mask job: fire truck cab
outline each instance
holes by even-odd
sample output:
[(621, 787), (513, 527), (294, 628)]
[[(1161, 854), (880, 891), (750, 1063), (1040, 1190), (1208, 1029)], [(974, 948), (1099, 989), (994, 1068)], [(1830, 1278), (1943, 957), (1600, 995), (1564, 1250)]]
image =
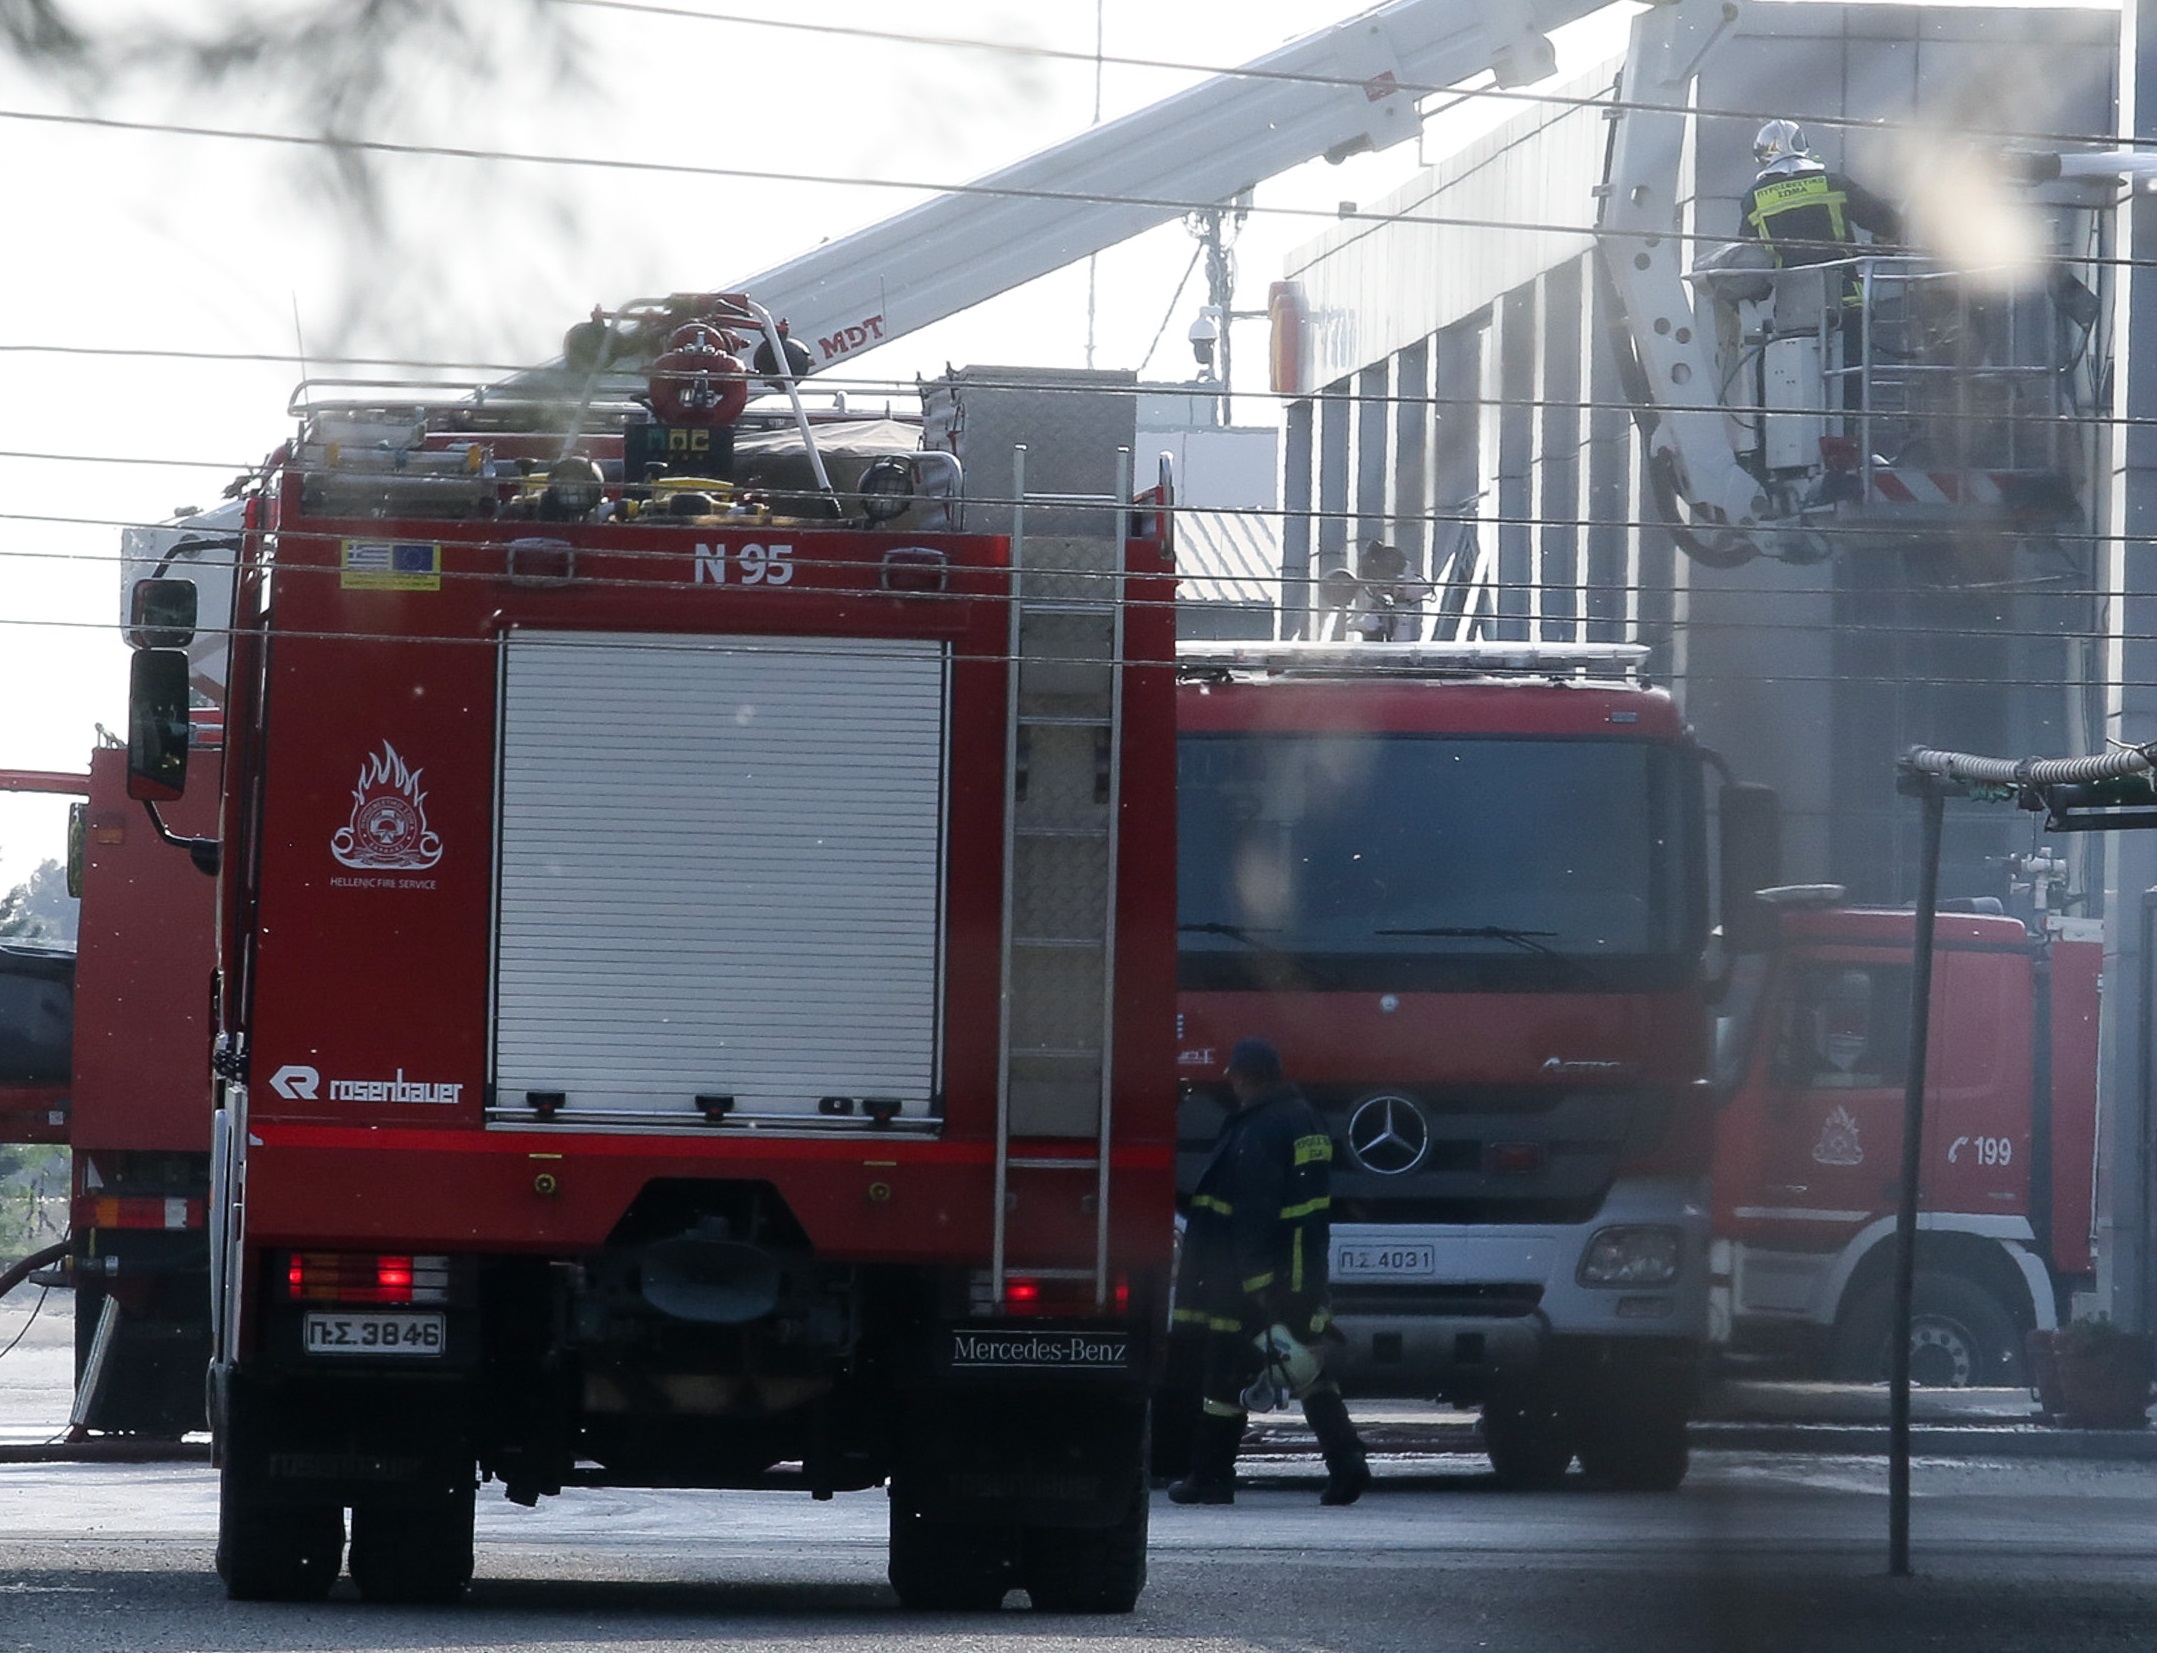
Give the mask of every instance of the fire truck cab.
[[(1687, 1471), (1685, 1429), (1706, 1348), (1712, 1103), (1707, 1077), (1709, 904), (1704, 797), (1707, 763), (1667, 694), (1634, 678), (1643, 649), (1621, 644), (1184, 644), (1179, 723), (1179, 1067), (1186, 1079), (1180, 1156), (1187, 1188), (1219, 1127), (1219, 1066), (1236, 1038), (1263, 1032), (1334, 1130), (1331, 1296), (1344, 1344), (1329, 1361), (1351, 1393), (1437, 1397), (1481, 1407), (1485, 1442), (1501, 1480), (1548, 1485), (1578, 1456), (1590, 1475), (1624, 1487), (1674, 1487)], [(1749, 891), (1748, 858), (1726, 830), (1725, 876)]]
[[(1745, 960), (1720, 1010), (1724, 1101), (1718, 1118), (1715, 1169), (1716, 1293), (1734, 1355), (1846, 1381), (1879, 1382), (1886, 1375), (1897, 1167), (1901, 1155), (1915, 919), (1911, 910), (1844, 907), (1840, 886), (1794, 886), (1773, 892), (1771, 949)], [(2100, 921), (2048, 915), (2040, 928), (1972, 902), (1937, 919), (1911, 1345), (1913, 1380), (1934, 1386), (2023, 1385), (2026, 1337), (2070, 1319), (2073, 1292), (2094, 1286), (2098, 1116), (2098, 1017), (2104, 945)]]

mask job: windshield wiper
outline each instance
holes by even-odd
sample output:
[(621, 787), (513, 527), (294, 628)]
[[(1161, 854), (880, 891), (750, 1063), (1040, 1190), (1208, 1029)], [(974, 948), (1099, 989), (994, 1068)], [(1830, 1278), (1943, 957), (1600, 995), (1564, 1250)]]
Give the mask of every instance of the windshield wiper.
[(1328, 972), (1314, 965), (1307, 955), (1288, 951), (1264, 937), (1280, 933), (1275, 929), (1253, 929), (1222, 921), (1184, 922), (1177, 926), (1179, 934), (1185, 933), (1220, 936), (1238, 942), (1264, 956), (1284, 961), (1294, 970), (1307, 977), (1318, 987), (1333, 988), (1339, 984)]
[(1260, 934), (1278, 933), (1273, 931), (1258, 932), (1235, 924), (1219, 921), (1179, 923), (1177, 933), (1191, 933), (1223, 936), (1259, 950), (1277, 951), (1273, 944), (1259, 939)]
[(1546, 930), (1528, 930), (1492, 925), (1476, 926), (1439, 926), (1377, 929), (1373, 933), (1379, 936), (1481, 939), (1501, 941), (1551, 959), (1575, 971), (1582, 979), (1599, 986), (1604, 985), (1603, 978), (1585, 961), (1574, 955), (1561, 952), (1547, 943), (1557, 932)]

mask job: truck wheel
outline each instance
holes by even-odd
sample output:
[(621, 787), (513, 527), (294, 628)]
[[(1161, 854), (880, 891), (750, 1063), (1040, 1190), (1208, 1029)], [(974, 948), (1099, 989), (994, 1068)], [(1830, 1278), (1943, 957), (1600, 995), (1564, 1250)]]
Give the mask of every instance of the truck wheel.
[(997, 1610), (1007, 1592), (1015, 1586), (1011, 1533), (1002, 1527), (930, 1519), (914, 1509), (899, 1486), (892, 1492), (887, 1578), (906, 1609), (922, 1611), (976, 1612)]
[(1561, 1484), (1573, 1457), (1573, 1447), (1556, 1416), (1549, 1409), (1488, 1403), (1483, 1407), (1479, 1426), (1484, 1447), (1500, 1485), (1509, 1490), (1550, 1490)]
[(1578, 1452), (1585, 1476), (1618, 1491), (1671, 1491), (1683, 1483), (1689, 1468), (1687, 1425), (1683, 1415), (1644, 1410), (1607, 1419), (1585, 1433)]
[(243, 1601), (318, 1601), (327, 1594), (339, 1574), (345, 1539), (343, 1511), (338, 1505), (290, 1505), (265, 1498), (259, 1486), (228, 1463), (221, 1474), (215, 1568), (225, 1582), (228, 1599)]
[(1025, 1535), (1021, 1579), (1036, 1611), (1091, 1614), (1131, 1612), (1145, 1584), (1149, 1503), (1144, 1487), (1136, 1487), (1127, 1511), (1111, 1527), (1091, 1529), (1033, 1528)]
[[(1911, 1337), (1911, 1381), (1928, 1387), (2023, 1387), (2026, 1383), (2022, 1334), (2012, 1315), (1989, 1291), (1964, 1276), (1938, 1271), (1920, 1271), (1914, 1280)], [(1830, 1359), (1830, 1376), (1838, 1382), (1880, 1383), (1888, 1377), (1888, 1338), (1893, 1309), (1892, 1282), (1876, 1284), (1846, 1310), (1837, 1327)]]
[(368, 1602), (446, 1604), (459, 1600), (474, 1571), (473, 1539), (475, 1488), (467, 1476), (455, 1490), (422, 1501), (359, 1505), (353, 1509), (349, 1565), (362, 1598)]

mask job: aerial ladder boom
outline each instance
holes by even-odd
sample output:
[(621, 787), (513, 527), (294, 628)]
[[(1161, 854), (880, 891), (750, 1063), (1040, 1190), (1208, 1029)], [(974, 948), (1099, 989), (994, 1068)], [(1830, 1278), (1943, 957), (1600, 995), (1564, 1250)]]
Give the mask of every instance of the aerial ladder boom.
[(1222, 202), (1302, 162), (1386, 148), (1416, 135), (1418, 97), (1489, 72), (1503, 88), (1531, 84), (1555, 72), (1549, 30), (1604, 9), (1607, 0), (1397, 0), (1295, 41), (1267, 55), (744, 280), (735, 287), (787, 322), (811, 373), (912, 332), (1181, 216), (1198, 204)]
[(1756, 480), (1738, 461), (1722, 400), (1712, 336), (1703, 337), (1684, 278), (1693, 244), (1683, 233), (1679, 192), (1693, 82), (1702, 60), (1739, 16), (1735, 0), (1672, 0), (1640, 12), (1631, 28), (1618, 105), (1614, 107), (1599, 224), (1604, 264), (1617, 291), (1628, 337), (1617, 341), (1617, 359), (1630, 371), (1629, 397), (1642, 428), (1650, 476), (1665, 518), (1691, 555), (1727, 567), (1760, 553), (1750, 534), (1767, 505)]

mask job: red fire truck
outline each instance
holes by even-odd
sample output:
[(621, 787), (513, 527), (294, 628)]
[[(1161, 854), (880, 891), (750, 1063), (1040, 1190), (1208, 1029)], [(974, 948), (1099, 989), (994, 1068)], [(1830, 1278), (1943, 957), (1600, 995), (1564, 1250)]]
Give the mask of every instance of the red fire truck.
[[(1331, 1280), (1344, 1346), (1331, 1359), (1351, 1393), (1436, 1396), (1481, 1407), (1485, 1442), (1501, 1480), (1525, 1486), (1553, 1482), (1578, 1454), (1589, 1474), (1622, 1486), (1674, 1486), (1686, 1472), (1685, 1428), (1706, 1346), (1710, 1095), (1704, 761), (1669, 696), (1632, 678), (1643, 650), (1628, 645), (1374, 643), (1183, 645), (1179, 714), (1179, 1067), (1188, 1079), (1180, 1124), (1185, 1173), (1194, 1175), (1218, 1124), (1214, 1081), (1228, 1046), (1243, 1033), (1266, 1032), (1337, 1137)], [(1724, 788), (1725, 871), (1739, 890), (1748, 865)]]
[[(1744, 961), (1726, 1007), (1725, 1105), (1719, 1116), (1715, 1167), (1717, 1283), (1733, 1350), (1849, 1381), (1876, 1381), (1885, 1375), (1895, 1201), (1900, 1156), (1914, 916), (1908, 911), (1844, 908), (1838, 886), (1777, 890), (1774, 948)], [(2009, 916), (1959, 911), (1938, 919), (1911, 1355), (1914, 1380), (1934, 1385), (2023, 1384), (2025, 1334), (2059, 1325), (2075, 1289), (2092, 1286), (2101, 926), (2093, 921), (2053, 917), (2038, 931)]]
[[(64, 1144), (72, 1149), (70, 1229), (65, 1263), (75, 1290), (77, 1392), (71, 1420), (79, 1429), (174, 1438), (204, 1425), (202, 1376), (209, 1350), (205, 1223), (209, 1163), (208, 1014), (214, 886), (160, 843), (127, 796), (124, 752), (94, 751), (88, 775), (0, 772), (0, 789), (76, 794), (67, 848), (70, 886), (81, 901), (73, 959), (31, 946), (0, 958), (0, 1043), (22, 1054), (0, 1074), (0, 1141)], [(208, 786), (174, 807), (177, 825), (208, 832), (217, 820), (215, 795)], [(213, 758), (218, 738), (215, 720), (197, 716), (190, 738)]]
[[(774, 322), (745, 298), (704, 295), (613, 318), (607, 358), (650, 366), (639, 397), (303, 397), (301, 430), (260, 479), (240, 561), (219, 836), (190, 850), (221, 865), (213, 1154), (211, 1411), (221, 1469), (219, 1568), (235, 1598), (317, 1598), (348, 1564), (366, 1598), (443, 1599), (470, 1577), (475, 1484), (494, 1479), (519, 1504), (578, 1485), (890, 1489), (892, 1583), (910, 1606), (987, 1607), (1023, 1587), (1038, 1608), (1128, 1610), (1145, 1576), (1144, 1415), (1166, 1311), (1173, 1192), (1172, 597), (1165, 486), (1133, 514), (1126, 461), (1101, 494), (1057, 496), (1054, 532), (1028, 533), (1022, 487), (1008, 535), (951, 533), (903, 466), (832, 482)], [(186, 794), (180, 659), (173, 648), (139, 651), (131, 684), (130, 785), (145, 802)], [(150, 594), (173, 644), (187, 631), (179, 593)], [(742, 395), (756, 376), (789, 393), (773, 418)]]

